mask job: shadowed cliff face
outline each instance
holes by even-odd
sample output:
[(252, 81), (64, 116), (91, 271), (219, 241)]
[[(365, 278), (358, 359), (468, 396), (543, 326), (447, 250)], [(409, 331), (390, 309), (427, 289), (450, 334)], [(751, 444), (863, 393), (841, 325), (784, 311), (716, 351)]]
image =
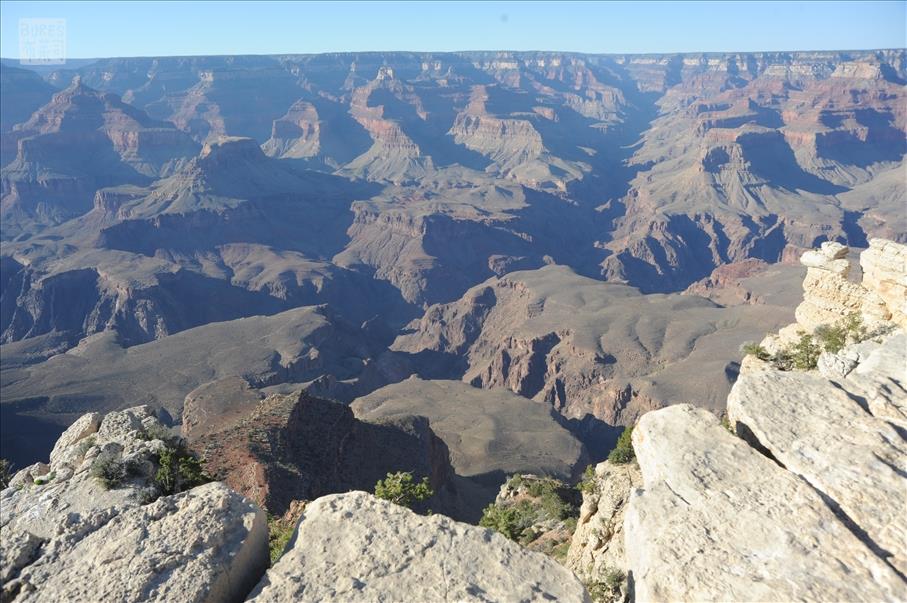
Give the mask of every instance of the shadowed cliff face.
[[(550, 405), (597, 456), (610, 445), (614, 425), (629, 422), (642, 410), (683, 399), (706, 405), (723, 398), (742, 337), (756, 338), (771, 321), (772, 284), (761, 283), (759, 292), (739, 283), (732, 266), (763, 266), (796, 258), (799, 251), (829, 238), (863, 246), (874, 236), (905, 240), (905, 51), (894, 51), (606, 56), (559, 53), (360, 53), (294, 56), (104, 59), (42, 76), (4, 63), (0, 219), (0, 341), (4, 342), (4, 399), (38, 401), (36, 414), (86, 408), (93, 387), (107, 409), (129, 403), (109, 381), (149, 349), (167, 350), (176, 366), (190, 364), (166, 395), (157, 386), (141, 398), (178, 411), (185, 393), (207, 381), (241, 374), (263, 388), (305, 383), (317, 393), (349, 400), (409, 376), (455, 379), (483, 388), (502, 387)], [(362, 352), (306, 356), (307, 371), (294, 371), (300, 351), (261, 344), (249, 369), (207, 365), (180, 334), (202, 327), (210, 346), (232, 349), (249, 320), (280, 323), (302, 306), (327, 305), (331, 323), (366, 347)], [(531, 305), (553, 293), (523, 299), (508, 276), (518, 270), (542, 275), (525, 290), (581, 284), (591, 292), (558, 327), (531, 333), (494, 316), (522, 316), (534, 328), (551, 309)], [(694, 297), (651, 298), (650, 293), (677, 293), (691, 288), (727, 305), (746, 302), (757, 309), (722, 311)], [(704, 370), (695, 391), (681, 390), (682, 376)], [(602, 281), (629, 286), (626, 295), (592, 287)], [(707, 337), (733, 344), (696, 348)], [(682, 333), (683, 351), (667, 345)], [(589, 343), (585, 327), (605, 340)], [(422, 315), (413, 333), (400, 330)]]

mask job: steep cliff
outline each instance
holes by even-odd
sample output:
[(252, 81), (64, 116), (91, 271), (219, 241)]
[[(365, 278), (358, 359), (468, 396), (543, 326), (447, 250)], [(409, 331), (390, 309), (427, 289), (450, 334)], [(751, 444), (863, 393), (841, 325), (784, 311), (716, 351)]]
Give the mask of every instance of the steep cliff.
[[(583, 560), (590, 569), (606, 564), (627, 569), (631, 593), (639, 600), (667, 601), (900, 599), (907, 588), (903, 503), (907, 449), (903, 444), (907, 395), (907, 341), (897, 309), (904, 302), (905, 246), (874, 239), (859, 260), (866, 266), (860, 283), (848, 279), (847, 247), (828, 243), (802, 257), (808, 269), (797, 323), (766, 339), (761, 348), (751, 347), (726, 403), (729, 422), (722, 425), (714, 415), (683, 404), (645, 414), (633, 430), (633, 444), (641, 471), (641, 485), (613, 476), (600, 466), (596, 474), (607, 478), (585, 496), (584, 507), (629, 496), (629, 504), (598, 505), (594, 520), (611, 526), (623, 519), (623, 533), (614, 529), (593, 548), (579, 527), (568, 559)], [(601, 569), (592, 574), (601, 580)]]

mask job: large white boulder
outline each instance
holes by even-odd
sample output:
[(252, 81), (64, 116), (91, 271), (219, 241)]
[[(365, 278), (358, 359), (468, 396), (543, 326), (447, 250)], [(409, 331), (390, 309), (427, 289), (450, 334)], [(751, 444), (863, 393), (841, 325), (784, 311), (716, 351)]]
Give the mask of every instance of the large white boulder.
[(160, 498), (153, 503), (119, 513), (98, 529), (82, 537), (51, 541), (37, 561), (27, 566), (7, 588), (16, 602), (67, 601), (103, 601), (107, 603), (142, 601), (216, 602), (239, 601), (253, 588), (268, 565), (268, 533), (265, 513), (221, 483), (210, 483), (180, 494)]
[(761, 454), (724, 428), (710, 412), (687, 405), (676, 405), (644, 415), (634, 430), (633, 443), (643, 476), (643, 488), (632, 495), (624, 524), (625, 544), (637, 601), (896, 601), (904, 596), (905, 584), (900, 576), (844, 525), (809, 484)]
[(308, 505), (288, 550), (268, 573), (250, 599), (256, 603), (296, 601), (443, 601), (590, 601), (583, 586), (570, 571), (544, 555), (532, 552), (490, 530), (457, 522), (440, 515), (422, 516), (362, 491), (321, 497)]

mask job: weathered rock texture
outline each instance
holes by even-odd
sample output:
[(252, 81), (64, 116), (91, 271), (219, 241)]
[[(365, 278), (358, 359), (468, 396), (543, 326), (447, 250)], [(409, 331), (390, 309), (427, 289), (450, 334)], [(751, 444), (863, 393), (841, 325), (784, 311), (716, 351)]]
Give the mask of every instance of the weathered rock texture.
[(620, 570), (626, 574), (630, 568), (626, 558), (624, 542), (624, 519), (631, 492), (642, 485), (642, 477), (637, 463), (617, 464), (606, 461), (595, 466), (593, 480), (584, 494), (579, 517), (565, 563), (573, 571), (586, 583), (600, 581), (609, 570)]
[[(262, 575), (268, 564), (266, 515), (258, 508), (220, 483), (210, 483), (176, 495), (162, 497), (153, 478), (165, 441), (160, 438), (167, 432), (146, 406), (105, 415), (93, 413), (78, 419), (58, 440), (48, 465), (39, 464), (19, 471), (0, 495), (0, 573), (3, 601), (24, 601), (241, 601)], [(122, 482), (103, 486), (91, 469), (104, 459), (125, 467)]]
[(874, 239), (860, 261), (865, 267), (861, 284), (848, 281), (847, 247), (829, 242), (805, 255), (804, 301), (797, 310), (798, 323), (782, 329), (781, 338), (858, 313), (872, 328), (838, 351), (821, 353), (817, 370), (784, 371), (751, 355), (745, 359), (728, 399), (727, 413), (737, 439), (711, 415), (684, 405), (649, 413), (641, 419), (632, 436), (644, 486), (632, 496), (623, 527), (627, 556), (637, 599), (649, 601), (790, 600), (901, 600), (907, 592), (907, 515), (903, 512), (907, 490), (907, 448), (903, 435), (907, 426), (907, 335), (899, 326), (898, 307), (903, 306), (904, 246)]
[(220, 483), (211, 483), (177, 495), (160, 498), (156, 502), (120, 513), (96, 530), (71, 541), (57, 539), (45, 547), (39, 559), (24, 569), (10, 587), (19, 591), (14, 601), (82, 600), (87, 601), (178, 601), (197, 602), (238, 601), (254, 586), (267, 566), (267, 525), (264, 513), (248, 501)]
[(712, 413), (686, 405), (678, 405), (644, 415), (633, 432), (633, 442), (643, 475), (643, 488), (632, 495), (625, 520), (625, 542), (636, 598), (641, 601), (897, 600), (904, 594), (905, 580), (844, 525), (814, 488), (794, 474), (777, 465), (722, 427)]
[(831, 325), (851, 313), (859, 314), (867, 324), (872, 325), (880, 322), (891, 321), (902, 326), (907, 325), (907, 316), (904, 312), (907, 301), (907, 246), (879, 239), (871, 239), (869, 248), (860, 255), (860, 264), (863, 269), (862, 282), (858, 283), (848, 279), (851, 267), (847, 257), (849, 248), (837, 243), (823, 242), (821, 249), (805, 252), (800, 262), (808, 268), (803, 284), (803, 301), (797, 308), (795, 313), (798, 325), (810, 331), (821, 325)]
[(589, 601), (582, 584), (566, 569), (543, 555), (531, 552), (489, 530), (455, 522), (439, 515), (425, 517), (362, 492), (325, 496), (308, 505), (288, 551), (268, 573), (250, 599), (255, 602), (316, 601)]

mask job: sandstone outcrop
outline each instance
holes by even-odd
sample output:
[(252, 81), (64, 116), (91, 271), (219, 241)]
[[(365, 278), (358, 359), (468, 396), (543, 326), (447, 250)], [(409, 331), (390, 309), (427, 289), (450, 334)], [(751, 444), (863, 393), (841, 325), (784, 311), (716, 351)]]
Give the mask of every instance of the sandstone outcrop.
[(885, 303), (875, 292), (864, 284), (856, 283), (848, 279), (850, 264), (847, 258), (849, 248), (838, 243), (826, 242), (819, 249), (804, 253), (800, 262), (807, 267), (807, 275), (803, 282), (804, 300), (797, 308), (795, 315), (798, 323), (810, 331), (821, 325), (831, 325), (845, 317), (850, 313), (858, 313), (871, 323), (887, 320), (891, 318), (891, 311), (887, 308)]
[(885, 303), (892, 316), (891, 320), (907, 329), (907, 245), (895, 243), (884, 239), (870, 239), (868, 248), (860, 254), (860, 263), (863, 273), (863, 286), (876, 293)]
[(241, 601), (262, 575), (268, 564), (266, 515), (258, 508), (220, 483), (209, 483), (178, 494), (164, 496), (156, 476), (163, 452), (172, 445), (172, 438), (147, 407), (137, 407), (103, 416), (94, 413), (82, 416), (58, 439), (48, 465), (39, 464), (19, 471), (0, 495), (0, 577), (4, 601), (88, 600), (121, 601)]
[(254, 602), (350, 600), (417, 601), (590, 601), (583, 586), (568, 570), (541, 554), (531, 552), (486, 529), (455, 522), (439, 515), (425, 517), (361, 491), (324, 497), (309, 504), (286, 553), (269, 571), (249, 600)]

